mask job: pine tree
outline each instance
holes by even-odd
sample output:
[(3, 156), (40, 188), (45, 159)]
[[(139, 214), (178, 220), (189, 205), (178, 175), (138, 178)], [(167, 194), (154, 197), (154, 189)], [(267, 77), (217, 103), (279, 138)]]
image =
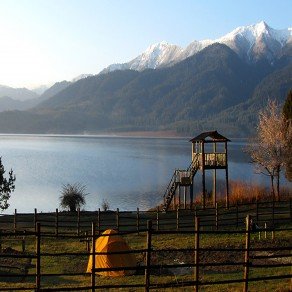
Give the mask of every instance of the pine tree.
[(8, 200), (10, 199), (11, 193), (12, 192), (15, 190), (15, 182), (16, 178), (11, 169), (9, 172), (8, 179), (7, 179), (4, 177), (5, 171), (4, 167), (2, 163), (2, 157), (0, 157), (0, 208), (2, 211), (7, 209), (9, 207)]

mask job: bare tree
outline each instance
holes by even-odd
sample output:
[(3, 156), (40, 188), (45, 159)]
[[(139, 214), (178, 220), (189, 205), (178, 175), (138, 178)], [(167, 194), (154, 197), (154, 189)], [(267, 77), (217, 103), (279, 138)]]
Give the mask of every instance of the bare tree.
[[(287, 153), (287, 138), (286, 123), (284, 117), (275, 101), (270, 100), (266, 108), (259, 113), (259, 120), (255, 136), (251, 141), (246, 150), (250, 154), (252, 161), (256, 166), (256, 171), (270, 177), (271, 183), (271, 191), (274, 199), (280, 200), (280, 193), (279, 189), (280, 181), (280, 172), (283, 165), (284, 165), (285, 159), (289, 153)], [(276, 177), (276, 189), (274, 181)]]

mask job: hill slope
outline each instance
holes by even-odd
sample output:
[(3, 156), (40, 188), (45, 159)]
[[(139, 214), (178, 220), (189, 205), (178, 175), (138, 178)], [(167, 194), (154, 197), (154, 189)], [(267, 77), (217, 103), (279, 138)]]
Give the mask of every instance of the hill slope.
[(291, 68), (289, 56), (285, 55), (272, 65), (266, 60), (262, 60), (253, 64), (246, 62), (227, 46), (220, 44), (213, 44), (191, 57), (170, 67), (155, 70), (150, 69), (139, 72), (131, 70), (117, 71), (86, 78), (71, 84), (30, 111), (26, 112), (7, 112), (0, 115), (0, 132), (61, 133), (97, 133), (101, 131), (158, 130), (175, 130), (183, 134), (191, 134), (195, 131), (201, 131), (215, 128), (230, 136), (245, 136), (250, 133), (255, 123), (258, 111), (266, 102), (269, 97), (277, 98), (280, 102), (283, 101), (288, 91), (292, 87)]

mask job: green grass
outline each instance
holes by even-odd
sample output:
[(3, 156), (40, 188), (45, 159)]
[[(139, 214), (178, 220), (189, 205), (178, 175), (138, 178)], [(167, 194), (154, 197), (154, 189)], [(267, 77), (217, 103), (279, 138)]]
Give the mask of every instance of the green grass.
[[(188, 263), (193, 263), (193, 253), (189, 252), (172, 253), (164, 250), (170, 249), (193, 248), (195, 240), (194, 234), (173, 234), (161, 235), (153, 234), (152, 239), (152, 246), (154, 251), (152, 257), (152, 264), (160, 264), (163, 268), (165, 265), (177, 263), (177, 261)], [(58, 257), (50, 256), (43, 256), (41, 259), (41, 273), (54, 273), (58, 274), (67, 273), (82, 273), (86, 271), (88, 259), (88, 254), (83, 255), (65, 256)], [(82, 253), (86, 252), (86, 246), (84, 242), (80, 242), (78, 238), (68, 238), (42, 237), (41, 244), (41, 253), (58, 253), (63, 252)], [(202, 234), (200, 238), (200, 247), (207, 248), (243, 248), (245, 241), (245, 237), (243, 233), (236, 233), (234, 234)], [(74, 276), (60, 276), (50, 277), (42, 277), (41, 282), (42, 288), (49, 287), (67, 287), (90, 286), (91, 281), (90, 275)], [(234, 279), (243, 279), (243, 267), (240, 266), (232, 270), (228, 269), (221, 270), (221, 266), (216, 269), (212, 269), (200, 268), (200, 281), (212, 281)], [(251, 247), (286, 246), (291, 246), (291, 231), (280, 231), (276, 233), (275, 241), (271, 239), (271, 233), (268, 234), (268, 239), (264, 239), (262, 233), (262, 240), (258, 241), (258, 234), (256, 233), (251, 236)], [(289, 291), (290, 279), (277, 280), (254, 282), (249, 284), (250, 291)], [(20, 282), (20, 278), (12, 278), (8, 281), (0, 277), (0, 289), (4, 289), (8, 287), (21, 287), (25, 286), (33, 290), (35, 280), (34, 276), (35, 272), (35, 260), (32, 260), (30, 267), (28, 267), (28, 276)], [(96, 285), (144, 284), (144, 277), (143, 272), (138, 275), (124, 277), (112, 278), (96, 276)], [(161, 284), (169, 282), (180, 283), (194, 280), (194, 276), (191, 269), (189, 269), (190, 273), (183, 275), (173, 275), (165, 273), (160, 274), (157, 272), (152, 274), (150, 279), (151, 283)], [(250, 277), (254, 278), (260, 276), (287, 274), (291, 273), (290, 267), (257, 269), (250, 267)], [(131, 234), (123, 236), (133, 250), (146, 248), (146, 233)], [(216, 285), (214, 286), (208, 285), (200, 287), (200, 291), (242, 291), (243, 283), (236, 284)], [(1, 240), (2, 248), (10, 247), (21, 252), (21, 241), (15, 240), (12, 235), (8, 241), (4, 236)], [(31, 236), (27, 236), (25, 240), (26, 253), (34, 253), (35, 249), (35, 238)], [(232, 255), (216, 253), (214, 255), (210, 254), (202, 255), (202, 259), (213, 258), (216, 262), (216, 256), (218, 256), (218, 262), (227, 259), (232, 260)], [(154, 289), (152, 291), (193, 291), (193, 287), (174, 287), (176, 288)], [(142, 253), (136, 254), (137, 262), (142, 263), (144, 257)], [(131, 288), (133, 289), (119, 289), (119, 291), (143, 291), (144, 289)], [(237, 258), (243, 260), (244, 256), (243, 251)], [(291, 224), (287, 224), (281, 227), (291, 227)]]

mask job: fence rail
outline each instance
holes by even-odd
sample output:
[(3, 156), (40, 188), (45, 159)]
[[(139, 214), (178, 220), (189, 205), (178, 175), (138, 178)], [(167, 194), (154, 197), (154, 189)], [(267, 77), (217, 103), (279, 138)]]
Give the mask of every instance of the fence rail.
[[(291, 270), (278, 275), (251, 277), (251, 270), (262, 268), (272, 268), (274, 269), (292, 266), (292, 245), (281, 247), (267, 247), (253, 248), (251, 241), (251, 235), (254, 235), (251, 216), (247, 215), (245, 219), (245, 228), (228, 230), (204, 230), (202, 223), (203, 221), (201, 217), (195, 217), (193, 230), (162, 230), (155, 228), (154, 221), (148, 220), (144, 231), (145, 239), (145, 248), (141, 249), (134, 249), (129, 251), (109, 252), (96, 252), (94, 248), (89, 252), (58, 252), (48, 253), (42, 250), (41, 242), (45, 241), (48, 238), (55, 238), (55, 234), (45, 234), (41, 229), (43, 228), (40, 222), (36, 223), (35, 231), (28, 232), (25, 236), (35, 241), (35, 252), (18, 254), (5, 254), (5, 258), (28, 258), (34, 260), (34, 273), (30, 274), (23, 273), (7, 274), (0, 274), (0, 277), (9, 278), (17, 277), (23, 280), (29, 277), (36, 279), (34, 284), (12, 287), (5, 287), (5, 291), (29, 290), (33, 289), (36, 291), (95, 291), (96, 289), (121, 288), (140, 288), (145, 291), (156, 289), (171, 287), (194, 287), (196, 292), (203, 286), (221, 285), (241, 283), (243, 291), (248, 291), (250, 282), (263, 281), (270, 281), (282, 279), (288, 279), (292, 277)], [(90, 285), (63, 287), (44, 286), (42, 283), (43, 278), (85, 276), (89, 273), (72, 272), (62, 273), (46, 273), (42, 272), (46, 257), (51, 257), (60, 258), (66, 256), (71, 257), (88, 257), (92, 254), (91, 281)], [(128, 253), (143, 254), (143, 262), (138, 266), (123, 266), (111, 268), (95, 268), (95, 256), (106, 254), (122, 254)], [(138, 274), (144, 275), (144, 280), (139, 283), (127, 284), (122, 283), (114, 284), (99, 284), (96, 280), (96, 272), (108, 270), (112, 271), (123, 270), (136, 270)], [(157, 249), (153, 243), (153, 236), (157, 237), (170, 234), (170, 233), (180, 235), (194, 234), (194, 248), (166, 249)], [(241, 235), (245, 240), (245, 244), (241, 247), (211, 248), (201, 247), (201, 239), (202, 235), (206, 236), (211, 234), (216, 235), (225, 234)], [(215, 280), (202, 279), (202, 273), (205, 268), (210, 267), (217, 268), (231, 266), (241, 267), (242, 271), (242, 277), (233, 279)], [(190, 268), (193, 272), (190, 280), (158, 282), (153, 279), (155, 271), (163, 269), (176, 269), (179, 268)], [(159, 264), (152, 261), (157, 254), (165, 252), (169, 253), (171, 258), (174, 253), (182, 252), (183, 253), (187, 252), (194, 256), (192, 262), (186, 263), (167, 263)], [(206, 261), (202, 259), (202, 253), (207, 251), (214, 252), (238, 253), (244, 255), (243, 260), (225, 260), (217, 262)], [(91, 243), (91, 247), (95, 246), (95, 241), (98, 236), (102, 236), (95, 222), (92, 222), (91, 234), (81, 238), (87, 238)], [(14, 232), (2, 232), (1, 237), (1, 241), (9, 240), (15, 236), (23, 236), (23, 232), (18, 231)], [(284, 263), (263, 264), (256, 261), (264, 259), (285, 258), (290, 259)], [(290, 231), (292, 228), (282, 228), (276, 229), (275, 227), (268, 229), (260, 228), (256, 232), (281, 231)], [(271, 255), (267, 254), (263, 255), (256, 255), (255, 252), (264, 252), (267, 251), (281, 251), (282, 254)], [(67, 237), (72, 238), (72, 234)]]
[(266, 224), (268, 226), (275, 226), (280, 224), (292, 222), (292, 199), (288, 201), (272, 202), (257, 202), (246, 204), (238, 204), (233, 206), (228, 209), (217, 204), (216, 207), (206, 208), (195, 207), (193, 210), (187, 210), (178, 208), (173, 211), (164, 212), (158, 209), (154, 211), (140, 211), (138, 207), (136, 211), (108, 211), (104, 212), (99, 210), (92, 212), (87, 211), (67, 212), (61, 212), (57, 209), (51, 213), (38, 213), (36, 208), (33, 214), (19, 213), (15, 210), (14, 215), (4, 215), (0, 216), (0, 230), (28, 231), (36, 229), (36, 222), (41, 223), (43, 232), (57, 236), (64, 234), (74, 234), (78, 236), (91, 231), (91, 222), (95, 222), (99, 233), (109, 228), (124, 232), (134, 231), (139, 233), (147, 228), (147, 220), (153, 220), (153, 229), (160, 230), (194, 230), (194, 224), (193, 217), (197, 216), (201, 218), (201, 227), (213, 229), (223, 229), (231, 226), (242, 227), (245, 225), (245, 217), (249, 214), (252, 216), (253, 222), (262, 227)]

